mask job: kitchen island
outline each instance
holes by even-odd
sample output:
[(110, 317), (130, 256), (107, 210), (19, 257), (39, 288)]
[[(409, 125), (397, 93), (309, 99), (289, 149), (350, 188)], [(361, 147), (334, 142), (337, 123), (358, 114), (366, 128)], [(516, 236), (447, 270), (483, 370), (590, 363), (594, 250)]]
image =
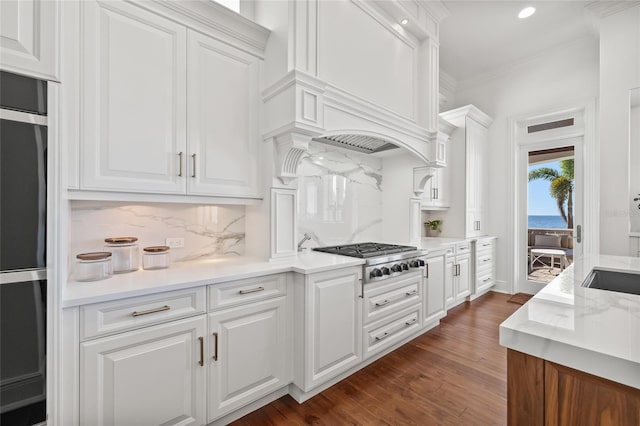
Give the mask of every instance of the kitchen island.
[(570, 419), (576, 424), (640, 424), (640, 321), (640, 296), (630, 294), (580, 287), (594, 267), (599, 269), (640, 273), (640, 259), (601, 255), (578, 258), (574, 263), (504, 322), (500, 325), (500, 344), (508, 348), (508, 388), (509, 424), (563, 424)]

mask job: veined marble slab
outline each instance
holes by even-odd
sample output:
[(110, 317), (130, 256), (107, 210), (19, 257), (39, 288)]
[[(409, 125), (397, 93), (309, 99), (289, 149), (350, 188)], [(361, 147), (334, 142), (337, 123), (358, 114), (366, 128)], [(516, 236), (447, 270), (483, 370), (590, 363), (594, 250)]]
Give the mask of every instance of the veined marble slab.
[(506, 347), (636, 388), (640, 388), (640, 296), (616, 292), (580, 287), (583, 281), (594, 267), (611, 270), (640, 272), (640, 258), (601, 255), (580, 258), (500, 325), (500, 344)]
[(302, 158), (298, 170), (301, 177), (298, 183), (298, 234), (301, 236), (306, 233), (312, 237), (312, 241), (304, 245), (308, 247), (324, 246), (367, 241), (380, 241), (382, 234), (382, 159), (365, 154), (312, 142), (307, 155)]
[(71, 205), (70, 225), (70, 266), (72, 271), (76, 253), (103, 251), (104, 239), (108, 237), (129, 236), (138, 237), (141, 252), (143, 247), (155, 245), (164, 245), (166, 237), (180, 237), (185, 239), (185, 247), (171, 249), (171, 262), (177, 262), (223, 256), (243, 256), (245, 251), (245, 206), (229, 206), (174, 204), (135, 204), (108, 202), (73, 201)]

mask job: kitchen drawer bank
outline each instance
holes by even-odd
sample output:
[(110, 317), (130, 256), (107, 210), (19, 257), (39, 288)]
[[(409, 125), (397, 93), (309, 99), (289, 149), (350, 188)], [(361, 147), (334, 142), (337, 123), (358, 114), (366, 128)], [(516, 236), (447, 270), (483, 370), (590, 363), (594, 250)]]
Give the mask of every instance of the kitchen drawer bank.
[[(309, 254), (289, 263), (288, 267), (271, 265), (262, 275), (234, 280), (220, 272), (213, 284), (201, 285), (199, 278), (176, 290), (169, 283), (156, 292), (129, 297), (120, 292), (108, 294), (110, 300), (66, 308), (65, 325), (77, 329), (76, 350), (65, 348), (70, 352), (76, 352), (75, 375), (80, 388), (73, 390), (73, 380), (69, 380), (70, 395), (78, 395), (77, 418), (69, 418), (67, 424), (125, 424), (133, 418), (148, 424), (224, 424), (288, 393), (301, 403), (436, 325), (438, 321), (423, 325), (420, 282), (424, 277), (417, 273), (413, 283), (401, 283), (407, 294), (417, 290), (420, 297), (406, 296), (411, 302), (406, 309), (402, 304), (384, 319), (373, 321), (364, 317), (361, 261), (322, 254)], [(397, 327), (403, 328), (378, 350), (369, 341)], [(244, 274), (258, 274), (254, 263)], [(160, 408), (152, 402), (165, 401)], [(445, 257), (443, 250), (433, 256)], [(116, 276), (116, 284), (125, 276)]]

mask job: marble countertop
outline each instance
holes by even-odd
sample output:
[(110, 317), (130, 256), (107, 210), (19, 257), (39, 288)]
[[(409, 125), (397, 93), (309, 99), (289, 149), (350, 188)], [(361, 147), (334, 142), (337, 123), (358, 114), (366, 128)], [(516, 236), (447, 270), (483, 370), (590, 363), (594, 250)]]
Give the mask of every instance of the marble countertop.
[(599, 255), (580, 258), (500, 325), (500, 344), (515, 350), (640, 389), (640, 296), (616, 292), (580, 287), (583, 281), (594, 267), (610, 270), (640, 272), (640, 258)]
[(363, 259), (340, 256), (316, 252), (305, 252), (296, 257), (275, 261), (246, 257), (228, 257), (186, 262), (175, 262), (170, 268), (158, 270), (139, 270), (131, 273), (117, 274), (105, 280), (90, 282), (70, 281), (65, 288), (62, 304), (64, 308), (179, 289), (286, 272), (293, 272), (308, 274), (364, 264)]
[[(362, 265), (366, 262), (361, 259), (310, 251), (305, 251), (296, 257), (273, 261), (248, 257), (231, 257), (213, 258), (194, 261), (174, 262), (169, 269), (155, 270), (139, 270), (131, 273), (117, 274), (106, 280), (91, 282), (83, 282), (71, 281), (65, 286), (62, 304), (63, 308), (126, 298), (183, 288), (199, 286), (279, 273), (290, 272), (308, 274), (352, 266)], [(467, 240), (460, 238), (423, 238), (420, 244), (409, 244), (430, 252), (441, 250), (450, 245)]]

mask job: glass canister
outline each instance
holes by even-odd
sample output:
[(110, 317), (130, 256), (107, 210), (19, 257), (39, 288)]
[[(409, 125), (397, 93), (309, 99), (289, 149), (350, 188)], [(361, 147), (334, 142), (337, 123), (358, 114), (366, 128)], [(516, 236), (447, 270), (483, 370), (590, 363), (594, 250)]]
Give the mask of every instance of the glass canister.
[(92, 252), (88, 253), (81, 253), (76, 256), (75, 279), (78, 281), (96, 281), (109, 278), (113, 274), (112, 253), (110, 252)]
[(143, 269), (147, 270), (168, 268), (170, 265), (170, 252), (169, 254), (170, 246), (152, 246), (150, 247), (146, 247), (143, 249), (144, 253), (143, 260)]
[(109, 251), (113, 253), (113, 267), (114, 273), (123, 273), (135, 271), (139, 269), (139, 256), (138, 238), (134, 237), (113, 237), (105, 239), (105, 251)]

